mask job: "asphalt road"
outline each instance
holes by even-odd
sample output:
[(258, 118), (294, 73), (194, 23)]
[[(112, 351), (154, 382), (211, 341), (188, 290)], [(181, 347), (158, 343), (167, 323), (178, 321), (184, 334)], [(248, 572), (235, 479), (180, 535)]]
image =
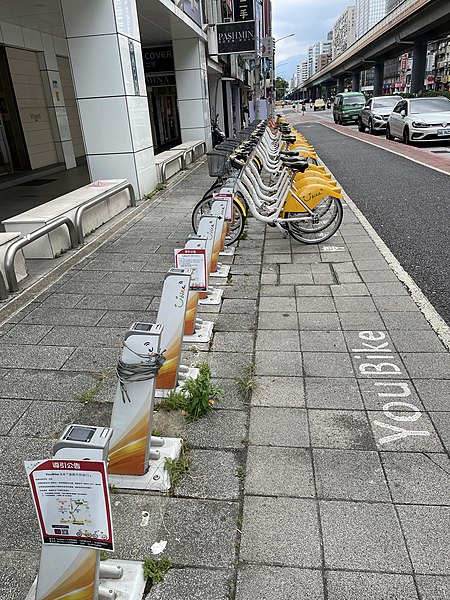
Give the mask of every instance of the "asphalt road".
[(404, 268), (414, 280), (444, 320), (450, 326), (450, 177), (427, 167), (358, 140), (345, 136), (318, 123), (298, 123), (294, 126), (304, 134), (313, 145), (322, 159)]

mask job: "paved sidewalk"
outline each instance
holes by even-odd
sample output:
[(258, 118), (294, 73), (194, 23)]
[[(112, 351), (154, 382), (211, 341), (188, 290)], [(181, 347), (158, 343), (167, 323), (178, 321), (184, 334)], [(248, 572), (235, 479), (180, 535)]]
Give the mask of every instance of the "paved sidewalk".
[[(169, 434), (183, 434), (191, 450), (191, 472), (172, 497), (143, 493), (114, 493), (112, 499), (118, 558), (141, 560), (155, 541), (168, 540), (166, 551), (174, 565), (163, 583), (151, 589), (147, 600), (391, 600), (447, 600), (450, 596), (450, 465), (448, 457), (450, 442), (450, 356), (359, 222), (347, 206), (341, 231), (320, 247), (299, 245), (250, 218), (246, 238), (239, 243), (220, 313), (207, 314), (217, 324), (210, 352), (186, 346), (184, 363), (210, 361), (214, 379), (226, 392), (213, 416), (186, 426), (178, 419), (158, 423)], [(125, 330), (133, 321), (154, 319), (164, 273), (173, 263), (173, 248), (184, 242), (190, 230), (190, 210), (210, 181), (204, 164), (67, 274), (1, 328), (0, 365), (1, 433), (0, 498), (2, 549), (0, 553), (0, 598), (10, 600), (24, 597), (36, 573), (39, 553), (38, 529), (21, 461), (49, 456), (53, 441), (70, 421), (108, 425), (115, 382), (113, 373)], [(93, 387), (102, 372), (108, 373), (94, 402), (82, 403), (79, 396)], [(241, 395), (235, 381), (240, 377), (257, 386), (249, 401)], [(142, 511), (150, 513), (148, 525), (142, 525)], [(254, 380), (247, 374), (254, 363)]]

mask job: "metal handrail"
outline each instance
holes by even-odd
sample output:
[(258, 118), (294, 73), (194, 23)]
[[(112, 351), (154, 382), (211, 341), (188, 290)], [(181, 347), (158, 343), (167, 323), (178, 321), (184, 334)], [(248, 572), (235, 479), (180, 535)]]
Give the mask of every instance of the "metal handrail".
[(78, 240), (77, 231), (73, 222), (68, 216), (61, 216), (52, 220), (42, 227), (18, 239), (10, 244), (6, 251), (4, 261), (5, 272), (8, 285), (10, 291), (15, 292), (19, 291), (17, 279), (14, 267), (15, 256), (18, 251), (32, 242), (42, 237), (48, 233), (61, 226), (66, 225), (68, 229), (72, 248), (78, 247)]
[(84, 245), (84, 239), (82, 227), (82, 218), (85, 211), (86, 210), (115, 195), (120, 192), (128, 189), (130, 197), (130, 207), (136, 207), (136, 198), (132, 184), (128, 182), (124, 182), (106, 191), (92, 199), (85, 202), (77, 208), (75, 213), (74, 222), (77, 233), (77, 240), (79, 245)]

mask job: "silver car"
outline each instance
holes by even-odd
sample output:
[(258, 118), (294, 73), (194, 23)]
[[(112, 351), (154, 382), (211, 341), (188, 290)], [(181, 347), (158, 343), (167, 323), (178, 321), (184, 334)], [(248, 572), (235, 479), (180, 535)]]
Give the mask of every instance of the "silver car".
[(445, 97), (417, 97), (419, 98), (404, 99), (399, 102), (395, 107), (388, 120), (386, 132), (387, 139), (401, 138), (406, 145), (413, 142), (430, 141), (439, 141), (450, 140), (450, 100)]
[(364, 132), (367, 128), (371, 134), (373, 134), (385, 130), (388, 118), (393, 109), (400, 100), (402, 100), (402, 97), (398, 95), (392, 96), (379, 96), (370, 98), (364, 107), (361, 111), (358, 123), (358, 127), (359, 131)]

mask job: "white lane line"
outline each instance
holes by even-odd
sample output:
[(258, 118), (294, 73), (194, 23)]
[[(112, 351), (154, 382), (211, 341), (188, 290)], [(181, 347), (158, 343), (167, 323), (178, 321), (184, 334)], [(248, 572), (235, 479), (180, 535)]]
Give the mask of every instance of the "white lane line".
[[(368, 220), (342, 187), (340, 186), (348, 206), (356, 216), (391, 268), (397, 277), (405, 286), (409, 291), (412, 298), (446, 348), (450, 351), (450, 328), (432, 305), (425, 295), (409, 274), (405, 270), (385, 243), (377, 233)], [(336, 177), (329, 169), (318, 156), (318, 162), (324, 166), (331, 174), (333, 178), (339, 183)]]

